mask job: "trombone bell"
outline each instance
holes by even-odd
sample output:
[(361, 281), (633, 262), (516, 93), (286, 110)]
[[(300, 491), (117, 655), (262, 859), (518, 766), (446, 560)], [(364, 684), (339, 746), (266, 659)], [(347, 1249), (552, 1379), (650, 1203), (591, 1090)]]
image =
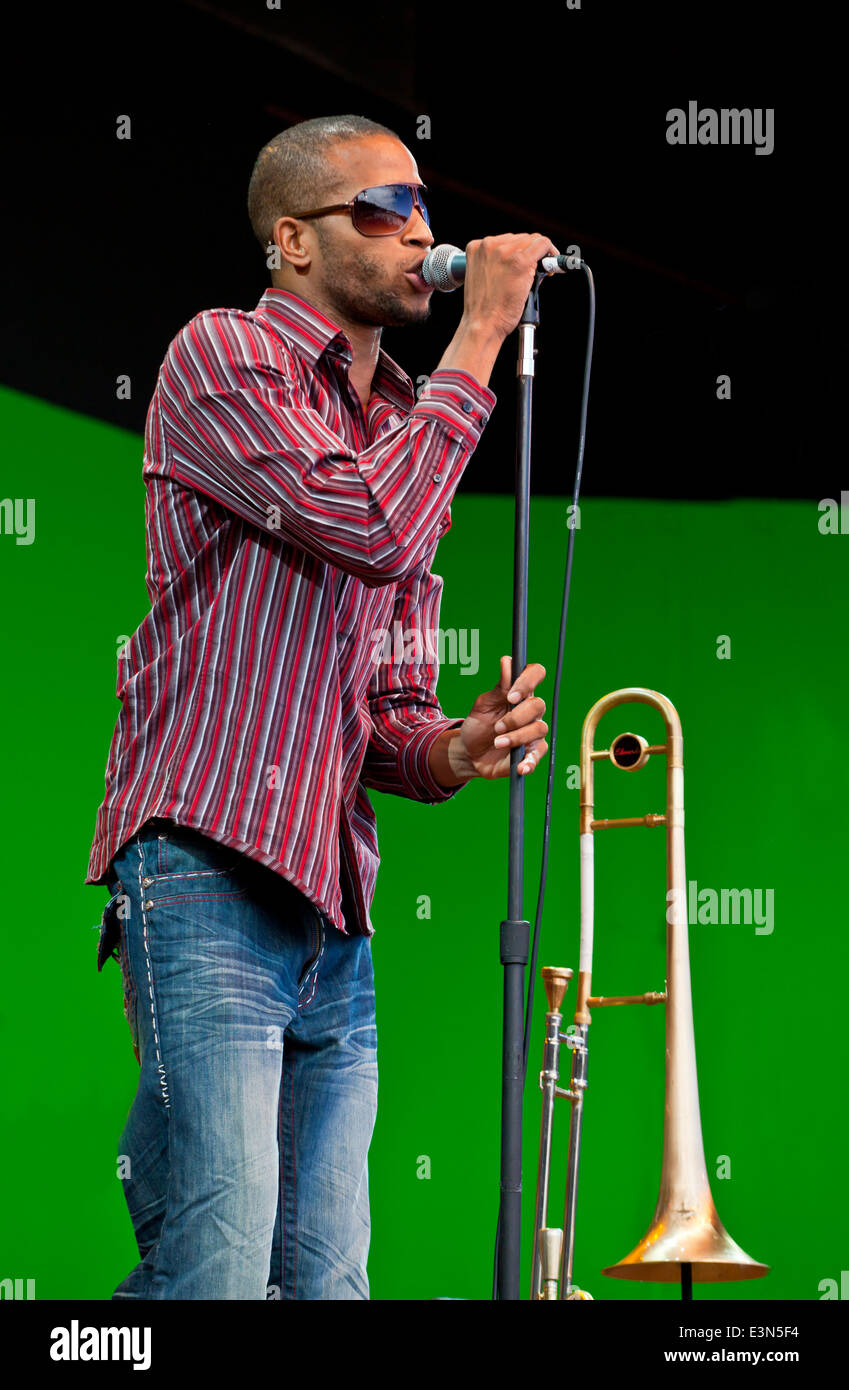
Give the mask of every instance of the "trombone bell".
[(680, 1199), (668, 1194), (660, 1202), (654, 1219), (646, 1234), (634, 1250), (618, 1263), (602, 1270), (604, 1275), (616, 1278), (650, 1282), (680, 1282), (683, 1263), (691, 1264), (693, 1282), (725, 1282), (762, 1277), (769, 1272), (769, 1267), (757, 1262), (747, 1255), (726, 1232), (717, 1214), (709, 1189), (702, 1191), (698, 1206), (688, 1207), (680, 1203)]

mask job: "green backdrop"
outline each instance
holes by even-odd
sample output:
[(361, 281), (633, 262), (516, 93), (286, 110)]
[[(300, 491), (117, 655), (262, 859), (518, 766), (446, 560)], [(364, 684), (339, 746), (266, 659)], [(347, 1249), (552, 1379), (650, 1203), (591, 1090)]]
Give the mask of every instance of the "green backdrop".
[[(717, 1209), (731, 1236), (772, 1273), (753, 1283), (695, 1286), (695, 1298), (816, 1299), (849, 1262), (845, 1186), (846, 570), (849, 536), (820, 534), (817, 501), (697, 503), (585, 499), (578, 533), (561, 707), (547, 892), (539, 963), (578, 966), (578, 843), (575, 769), (583, 715), (600, 695), (626, 685), (652, 686), (672, 699), (684, 725), (687, 876), (702, 887), (773, 890), (773, 929), (695, 923), (689, 933), (704, 1145)], [(34, 544), (0, 533), (3, 604), (2, 1045), (6, 1073), (0, 1277), (35, 1278), (37, 1298), (106, 1299), (137, 1258), (113, 1155), (138, 1075), (122, 1010), (118, 965), (95, 971), (96, 932), (108, 890), (83, 884), (117, 704), (114, 694), (115, 649), (147, 612), (140, 436), (2, 389), (6, 445), (0, 497), (36, 499)], [(433, 807), (375, 793), (383, 858), (374, 908), (380, 1080), (378, 1120), (370, 1157), (373, 1299), (489, 1298), (498, 1191), (502, 972), (498, 955), (499, 922), (506, 913), (507, 782), (470, 784), (450, 803)], [(596, 1010), (592, 1023), (576, 1243), (576, 1280), (598, 1299), (676, 1298), (675, 1287), (607, 1280), (598, 1271), (631, 1251), (650, 1223), (657, 1194), (663, 1126), (663, 1009)], [(511, 648), (513, 499), (467, 493), (457, 497), (435, 567), (445, 580), (441, 628), (478, 632), (480, 670), (444, 664), (438, 692), (445, 713), (460, 717), (498, 678), (498, 656)], [(664, 988), (664, 834), (639, 830), (598, 839), (594, 993), (627, 993)], [(566, 543), (566, 499), (533, 499), (528, 658), (543, 662), (549, 723)], [(538, 987), (525, 1107), (523, 1292), (528, 1289), (538, 1138), (543, 994)], [(610, 817), (663, 809), (662, 759), (632, 777), (597, 767), (597, 814)], [(548, 760), (527, 780), (525, 916), (534, 919)], [(660, 716), (633, 705), (605, 716), (598, 742), (628, 728), (660, 742)], [(550, 1221), (557, 1225), (562, 1199), (569, 1106), (558, 1103)]]

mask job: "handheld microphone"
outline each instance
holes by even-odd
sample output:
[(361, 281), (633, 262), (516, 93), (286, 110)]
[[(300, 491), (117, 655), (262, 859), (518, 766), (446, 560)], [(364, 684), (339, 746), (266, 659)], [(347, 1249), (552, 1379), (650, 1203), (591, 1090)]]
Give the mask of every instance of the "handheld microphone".
[[(466, 254), (459, 248), (449, 244), (441, 244), (430, 249), (426, 254), (419, 272), (424, 280), (436, 290), (450, 292), (459, 287), (465, 280), (466, 268)], [(582, 264), (580, 257), (573, 255), (544, 256), (540, 261), (539, 268), (546, 274), (564, 273), (568, 270), (578, 269)]]

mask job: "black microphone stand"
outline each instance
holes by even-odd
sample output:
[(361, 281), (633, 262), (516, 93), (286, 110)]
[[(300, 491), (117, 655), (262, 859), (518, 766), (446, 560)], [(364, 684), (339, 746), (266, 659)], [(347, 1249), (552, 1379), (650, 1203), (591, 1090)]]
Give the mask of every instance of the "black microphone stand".
[[(504, 968), (500, 1204), (496, 1297), (500, 1300), (520, 1300), (522, 1139), (522, 1112), (524, 1077), (525, 969), (529, 957), (530, 923), (523, 916), (524, 822), (524, 779), (516, 770), (522, 759), (522, 748), (511, 749), (509, 794), (508, 917), (500, 923), (500, 959)], [(539, 323), (538, 288), (548, 274), (537, 271), (518, 328), (516, 468), (515, 477), (514, 574), (512, 650), (512, 681), (517, 679), (527, 664), (528, 577), (532, 400), (535, 355), (534, 336)]]

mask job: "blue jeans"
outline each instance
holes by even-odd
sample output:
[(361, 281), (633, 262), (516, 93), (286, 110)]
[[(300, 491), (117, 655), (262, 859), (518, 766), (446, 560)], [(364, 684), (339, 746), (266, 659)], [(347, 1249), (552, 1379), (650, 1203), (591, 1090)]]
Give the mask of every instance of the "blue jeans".
[(109, 867), (110, 900), (102, 919), (117, 934), (126, 1013), (141, 1070), (138, 1090), (120, 1140), (119, 1166), (141, 1260), (114, 1292), (113, 1299), (368, 1299), (367, 1259), (370, 1231), (367, 1156), (376, 1116), (377, 1074), (373, 978), (370, 939), (343, 936), (305, 896), (272, 871), (190, 829), (153, 819), (123, 846)]

